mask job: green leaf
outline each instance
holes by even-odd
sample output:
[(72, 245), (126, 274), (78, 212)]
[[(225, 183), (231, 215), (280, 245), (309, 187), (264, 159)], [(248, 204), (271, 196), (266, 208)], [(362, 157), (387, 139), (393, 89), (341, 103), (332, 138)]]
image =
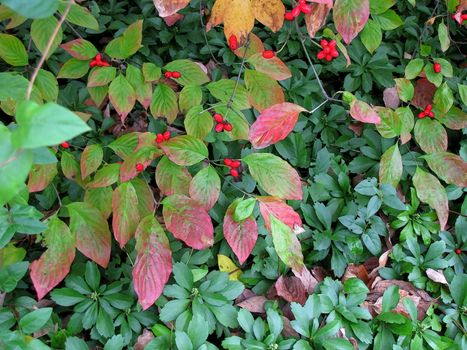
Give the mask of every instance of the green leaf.
[(84, 179), (91, 174), (97, 170), (102, 163), (103, 159), (103, 152), (102, 148), (100, 144), (87, 145), (81, 155), (80, 165), (81, 175), (82, 179)]
[(255, 207), (256, 203), (256, 198), (247, 198), (249, 199), (242, 200), (237, 204), (233, 215), (235, 221), (240, 222), (251, 216)]
[(245, 72), (245, 83), (248, 93), (248, 97), (251, 104), (256, 110), (262, 111), (274, 105), (280, 104), (285, 102), (284, 92), (278, 82), (265, 74), (254, 70), (247, 70)]
[(187, 59), (179, 59), (181, 60), (176, 60), (169, 63), (164, 67), (165, 70), (172, 72), (176, 71), (180, 73), (181, 77), (176, 79), (174, 78), (172, 79), (182, 86), (193, 85), (202, 85), (211, 81), (205, 71), (201, 68), (199, 64)]
[(420, 146), (421, 149), (427, 153), (440, 152), (447, 150), (448, 142), (448, 137), (445, 129), (437, 120), (433, 120), (428, 118), (424, 118), (416, 121), (414, 132), (415, 139)]
[(58, 0), (3, 0), (0, 2), (13, 10), (23, 17), (32, 18), (46, 18), (52, 16), (58, 8)]
[[(75, 3), (73, 3), (67, 16), (66, 20), (71, 23), (82, 27), (87, 28), (94, 30), (99, 30), (99, 24), (95, 18), (87, 8), (79, 5)], [(63, 14), (67, 6), (67, 2), (60, 2), (59, 4), (58, 11)]]
[(146, 82), (153, 82), (157, 80), (161, 77), (161, 68), (152, 63), (144, 63), (142, 67), (142, 70), (144, 78)]
[(381, 26), (376, 22), (371, 19), (369, 19), (366, 25), (362, 31), (360, 35), (362, 42), (368, 51), (372, 53), (381, 45), (382, 39), (382, 33)]
[(443, 80), (443, 74), (441, 73), (436, 73), (434, 70), (433, 64), (426, 64), (424, 68), (424, 72), (428, 81), (432, 83), (437, 87), (438, 87), (442, 84)]
[(423, 202), (427, 204), (436, 211), (440, 224), (441, 230), (444, 230), (448, 219), (449, 213), (448, 199), (446, 191), (437, 178), (419, 168), (418, 167), (413, 178), (413, 182), (416, 190), (417, 190), (417, 197)]
[(40, 69), (36, 79), (35, 83), (34, 83), (41, 95), (44, 101), (51, 102), (56, 102), (58, 97), (59, 92), (58, 83), (55, 77), (51, 72)]
[(221, 182), (216, 170), (210, 165), (209, 165), (197, 173), (193, 178), (189, 186), (189, 191), (190, 197), (194, 199), (202, 205), (208, 212), (215, 205), (219, 197), (220, 193), (221, 186)]
[(151, 113), (155, 118), (162, 117), (166, 118), (169, 123), (173, 123), (176, 118), (178, 114), (177, 96), (171, 87), (163, 83), (159, 83), (156, 87), (153, 94), (152, 98), (152, 102), (150, 107)]
[(142, 38), (142, 32), (143, 20), (138, 20), (138, 21), (129, 26), (124, 32), (122, 36), (114, 39), (108, 44), (105, 50), (106, 54), (113, 58), (120, 59), (125, 59), (133, 55), (141, 48)]
[(177, 349), (182, 350), (194, 350), (193, 345), (190, 339), (186, 333), (180, 331), (176, 331), (175, 334), (175, 342), (177, 346)]
[(383, 312), (387, 312), (392, 310), (396, 307), (398, 303), (400, 298), (399, 291), (399, 287), (396, 285), (392, 285), (384, 292), (382, 302), (382, 310)]
[[(0, 269), (0, 292), (10, 293), (16, 289), (19, 282), (24, 276), (28, 270), (29, 263), (25, 261), (22, 261), (17, 263), (11, 264), (7, 266)], [(13, 229), (13, 233), (15, 232)]]
[(120, 121), (124, 122), (127, 116), (133, 108), (136, 102), (136, 94), (134, 89), (125, 77), (121, 73), (117, 78), (113, 80), (109, 87), (109, 98), (112, 105), (120, 116)]
[(412, 59), (408, 64), (405, 69), (405, 78), (411, 80), (419, 76), (419, 75), (423, 69), (424, 65), (424, 60), (420, 58), (415, 58), (417, 59)]
[(362, 293), (366, 294), (370, 291), (369, 290), (363, 281), (355, 277), (353, 277), (346, 280), (343, 285), (343, 289), (345, 293), (353, 294), (357, 294)]
[(350, 341), (340, 338), (327, 338), (322, 344), (326, 350), (352, 350), (355, 348), (354, 347)]
[(19, 39), (12, 35), (0, 33), (0, 58), (4, 60), (7, 63), (13, 66), (24, 66), (28, 64), (28, 56), (25, 48), (23, 44)]
[(467, 305), (467, 275), (465, 273), (461, 274), (455, 275), (450, 284), (449, 287), (452, 296), (457, 305), (460, 307)]
[[(54, 17), (50, 17), (43, 19), (37, 19), (32, 22), (31, 27), (31, 36), (34, 43), (40, 52), (44, 53), (49, 41), (58, 25), (58, 20)], [(63, 37), (63, 32), (61, 27), (53, 42), (51, 48), (47, 57), (48, 58), (53, 54), (58, 47), (62, 41)]]
[(120, 335), (115, 335), (107, 341), (105, 345), (103, 350), (122, 350), (124, 345), (124, 340), (122, 336), (123, 335), (118, 334)]
[(370, 0), (370, 10), (372, 15), (378, 15), (383, 13), (390, 9), (396, 2), (396, 0)]
[(89, 350), (89, 348), (85, 341), (77, 337), (73, 337), (75, 336), (71, 337), (67, 337), (65, 344), (65, 350)]
[(156, 182), (160, 190), (164, 195), (169, 196), (173, 194), (179, 194), (188, 195), (190, 183), (192, 178), (186, 167), (179, 166), (164, 156), (159, 162), (156, 169)]
[(458, 84), (457, 87), (458, 85), (459, 94), (464, 105), (467, 105), (467, 85)]
[(47, 308), (42, 308), (31, 312), (27, 314), (21, 318), (18, 324), (21, 329), (24, 333), (29, 334), (33, 333), (41, 329), (47, 322), (50, 318), (52, 314), (53, 309), (49, 307)]
[(290, 166), (287, 162), (276, 156), (268, 153), (253, 153), (242, 159), (248, 166), (251, 175), (268, 194), (284, 199), (301, 200), (303, 195), (300, 178), (296, 170)]
[(232, 106), (238, 110), (242, 110), (250, 108), (250, 105), (248, 101), (248, 95), (244, 85), (240, 83), (237, 85), (235, 81), (226, 79), (221, 79), (221, 80), (208, 84), (207, 87), (212, 96), (224, 103), (228, 104), (233, 95), (235, 90), (234, 98), (232, 102)]
[(411, 101), (414, 96), (414, 87), (410, 81), (410, 80), (403, 78), (396, 78), (398, 79), (394, 79), (396, 83), (396, 87), (400, 99), (405, 102)]
[(184, 123), (187, 134), (193, 136), (202, 140), (210, 133), (212, 129), (214, 124), (213, 119), (211, 115), (208, 111), (204, 111), (203, 106), (197, 105), (189, 110), (185, 117)]
[(290, 227), (271, 214), (270, 215), (271, 231), (274, 247), (280, 259), (288, 266), (297, 271), (301, 271), (304, 265), (302, 252), (300, 243), (297, 237)]
[(56, 78), (78, 79), (84, 76), (88, 73), (89, 69), (89, 61), (85, 61), (74, 58), (71, 58), (63, 64), (58, 73)]
[(441, 22), (438, 27), (438, 36), (440, 43), (441, 49), (444, 53), (445, 52), (449, 49), (450, 45), (450, 41), (449, 36), (448, 29), (444, 22)]
[(400, 135), (401, 133), (402, 124), (399, 116), (396, 112), (389, 108), (378, 107), (376, 110), (381, 119), (381, 123), (376, 125), (378, 132), (385, 138), (392, 138)]
[(382, 155), (380, 164), (379, 175), (379, 181), (382, 185), (384, 183), (391, 184), (395, 189), (400, 181), (402, 175), (403, 169), (402, 159), (397, 143), (392, 146)]
[(140, 219), (138, 208), (138, 199), (135, 188), (133, 186), (130, 182), (124, 182), (115, 189), (112, 196), (112, 208), (113, 210), (112, 225), (114, 236), (122, 249), (125, 245), (134, 235)]
[(138, 68), (132, 65), (128, 65), (126, 72), (126, 77), (128, 81), (133, 87), (136, 94), (136, 98), (141, 104), (146, 111), (148, 109), (151, 103), (152, 99), (152, 84), (145, 81), (142, 71)]
[(382, 29), (386, 31), (395, 29), (403, 25), (404, 23), (400, 16), (393, 10), (389, 10), (381, 14), (373, 16), (374, 20), (380, 25)]
[(12, 135), (15, 145), (22, 148), (35, 148), (56, 145), (90, 130), (89, 126), (85, 123), (75, 114), (64, 107), (54, 103), (48, 103), (44, 105), (39, 105), (31, 101), (27, 101), (17, 107), (17, 112), (16, 119), (18, 123), (18, 127)]
[(409, 141), (412, 137), (411, 132), (413, 130), (415, 123), (415, 121), (413, 113), (410, 107), (400, 107), (395, 111), (399, 117), (401, 125), (400, 135), (401, 137), (401, 143), (404, 144)]
[(451, 108), (454, 102), (454, 98), (453, 93), (446, 81), (437, 89), (434, 96), (433, 101), (435, 112), (436, 117), (444, 117)]
[(107, 85), (113, 81), (116, 76), (116, 72), (117, 72), (115, 67), (97, 67), (92, 69), (88, 77), (88, 81), (87, 86), (90, 87), (94, 87), (103, 86)]
[(203, 99), (203, 93), (201, 87), (198, 85), (191, 84), (193, 85), (188, 85), (183, 88), (179, 95), (179, 103), (180, 111), (184, 113), (188, 112), (191, 108), (197, 106), (201, 104)]
[(190, 292), (193, 287), (193, 275), (191, 271), (188, 267), (188, 266), (182, 263), (177, 263), (173, 265), (173, 272), (175, 280), (179, 286), (183, 287), (184, 288)]
[(269, 327), (270, 333), (273, 337), (272, 340), (274, 341), (278, 338), (282, 331), (283, 327), (284, 326), (282, 317), (278, 314), (279, 313), (271, 308), (270, 307), (267, 311), (267, 322)]
[(185, 166), (190, 166), (198, 163), (208, 157), (208, 150), (205, 144), (200, 140), (192, 136), (188, 135), (184, 135), (180, 136), (177, 136), (167, 141), (160, 144), (160, 147), (171, 161), (178, 165)]
[(432, 171), (440, 178), (449, 184), (453, 184), (459, 187), (467, 187), (467, 164), (460, 156), (447, 152), (437, 152), (429, 154), (423, 157), (427, 162)]

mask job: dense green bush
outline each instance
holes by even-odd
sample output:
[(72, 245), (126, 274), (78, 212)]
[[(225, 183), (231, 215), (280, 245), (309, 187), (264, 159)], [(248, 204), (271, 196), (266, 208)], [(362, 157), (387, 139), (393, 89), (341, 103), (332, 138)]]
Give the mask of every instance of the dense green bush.
[(467, 244), (467, 140), (467, 77), (465, 49), (467, 3), (463, 0), (320, 0), (313, 1), (247, 0), (99, 0), (0, 0), (0, 349), (176, 349), (180, 350), (243, 349), (383, 349), (467, 349), (467, 276), (465, 272)]

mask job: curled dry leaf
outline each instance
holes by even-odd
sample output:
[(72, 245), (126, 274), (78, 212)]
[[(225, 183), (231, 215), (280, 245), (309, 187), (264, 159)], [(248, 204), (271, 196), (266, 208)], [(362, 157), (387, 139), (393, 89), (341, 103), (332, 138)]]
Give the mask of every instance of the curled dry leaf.
[(286, 277), (280, 276), (278, 280), (277, 280), (275, 284), (275, 288), (277, 292), (277, 295), (289, 302), (297, 302), (304, 306), (307, 298), (307, 294), (304, 286), (302, 282), (296, 277)]
[(440, 283), (446, 285), (448, 285), (448, 283), (444, 275), (441, 270), (437, 270), (439, 271), (429, 268), (426, 271), (426, 276), (427, 274), (428, 278), (435, 282)]
[(347, 279), (355, 277), (361, 280), (366, 284), (368, 283), (369, 279), (368, 273), (367, 270), (364, 265), (361, 265), (349, 264), (342, 278), (342, 282), (346, 281)]
[(305, 288), (306, 291), (310, 294), (312, 294), (315, 288), (319, 281), (317, 280), (307, 268), (308, 267), (304, 266), (299, 270), (295, 269), (292, 270), (294, 274), (301, 282)]
[(308, 33), (311, 38), (314, 38), (317, 32), (325, 25), (326, 21), (331, 9), (331, 7), (325, 4), (319, 3), (314, 3), (310, 5), (311, 9), (310, 13), (305, 15), (305, 20)]
[(154, 336), (152, 332), (146, 329), (144, 329), (142, 334), (137, 338), (137, 341), (134, 346), (134, 350), (144, 350), (144, 349), (148, 343), (154, 339)]

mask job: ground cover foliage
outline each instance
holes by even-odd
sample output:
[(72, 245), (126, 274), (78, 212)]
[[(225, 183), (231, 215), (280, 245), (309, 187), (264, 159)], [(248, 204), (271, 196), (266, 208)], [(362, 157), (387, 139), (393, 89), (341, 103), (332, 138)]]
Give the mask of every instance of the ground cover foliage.
[(0, 0), (0, 349), (208, 350), (215, 349), (329, 349), (465, 349), (467, 345), (467, 277), (465, 273), (467, 242), (467, 164), (467, 82), (465, 55), (467, 2), (463, 0), (326, 0), (304, 1), (257, 0), (110, 0), (106, 1)]

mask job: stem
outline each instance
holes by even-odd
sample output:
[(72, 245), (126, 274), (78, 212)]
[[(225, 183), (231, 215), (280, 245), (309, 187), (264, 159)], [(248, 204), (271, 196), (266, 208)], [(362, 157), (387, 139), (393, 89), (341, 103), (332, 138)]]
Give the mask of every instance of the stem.
[(50, 38), (44, 51), (39, 62), (32, 75), (29, 83), (26, 95), (26, 100), (30, 99), (34, 83), (36, 79), (41, 68), (45, 62), (47, 58), (52, 47), (54, 41), (71, 8), (71, 7), (75, 0), (69, 0), (67, 6), (60, 19)]

